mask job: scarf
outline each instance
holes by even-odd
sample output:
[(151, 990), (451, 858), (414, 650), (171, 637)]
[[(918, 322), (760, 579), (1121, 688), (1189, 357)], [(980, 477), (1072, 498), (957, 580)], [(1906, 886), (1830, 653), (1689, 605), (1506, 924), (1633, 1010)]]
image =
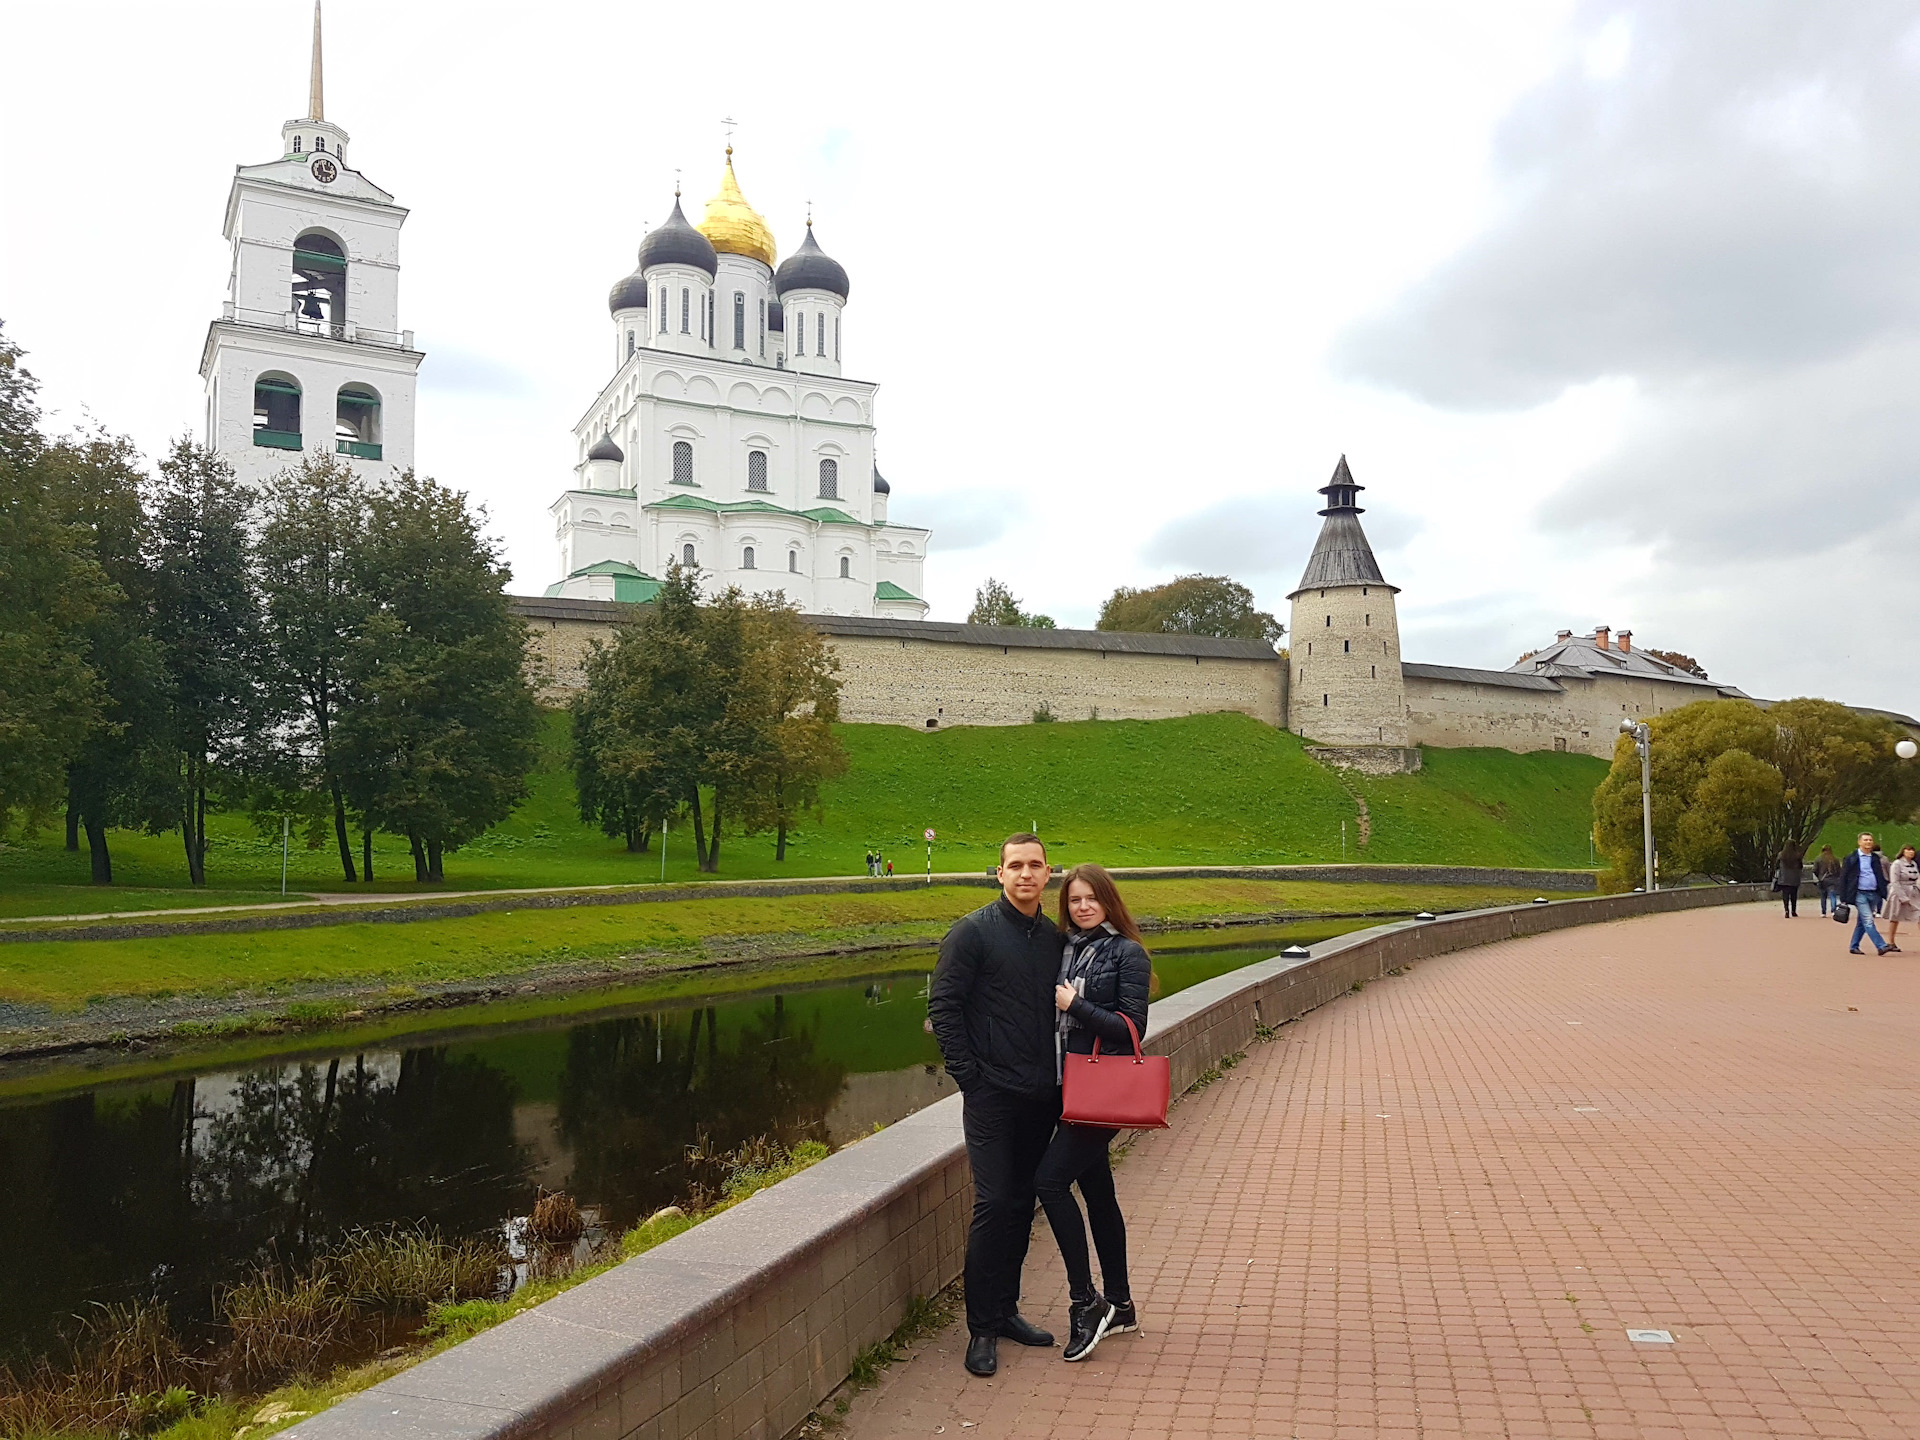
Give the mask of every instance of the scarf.
[[(1111, 942), (1119, 938), (1119, 931), (1109, 922), (1104, 922), (1094, 931), (1073, 931), (1063, 948), (1057, 983), (1071, 986), (1084, 997), (1086, 979), (1095, 958), (1103, 952)], [(1080, 1024), (1069, 1012), (1056, 1010), (1056, 1074), (1062, 1071), (1067, 1035)]]

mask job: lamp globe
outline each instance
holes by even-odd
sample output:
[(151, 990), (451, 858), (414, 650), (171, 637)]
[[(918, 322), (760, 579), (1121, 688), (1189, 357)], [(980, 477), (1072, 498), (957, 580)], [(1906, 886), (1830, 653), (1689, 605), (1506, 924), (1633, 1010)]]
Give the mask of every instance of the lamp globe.
[(1920, 752), (1920, 747), (1913, 739), (1903, 739), (1895, 745), (1895, 754), (1903, 760), (1913, 760)]

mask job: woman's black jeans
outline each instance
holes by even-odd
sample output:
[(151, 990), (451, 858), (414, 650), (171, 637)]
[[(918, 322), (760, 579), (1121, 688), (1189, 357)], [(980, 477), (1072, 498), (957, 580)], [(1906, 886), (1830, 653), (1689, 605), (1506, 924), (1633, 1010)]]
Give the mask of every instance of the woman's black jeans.
[(1115, 1191), (1108, 1150), (1116, 1130), (1061, 1122), (1042, 1160), (1036, 1176), (1036, 1187), (1063, 1258), (1073, 1302), (1082, 1303), (1095, 1299), (1086, 1234), (1088, 1230), (1071, 1190), (1077, 1182), (1087, 1203), (1087, 1216), (1100, 1262), (1106, 1299), (1119, 1305), (1131, 1302), (1127, 1272), (1125, 1224)]

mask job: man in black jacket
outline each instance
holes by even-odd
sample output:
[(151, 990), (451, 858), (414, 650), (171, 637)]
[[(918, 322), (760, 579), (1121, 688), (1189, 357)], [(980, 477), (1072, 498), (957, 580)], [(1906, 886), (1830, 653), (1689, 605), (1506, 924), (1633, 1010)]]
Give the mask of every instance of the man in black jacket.
[(943, 941), (930, 992), (927, 1012), (948, 1071), (964, 1094), (963, 1124), (976, 1195), (965, 1264), (966, 1304), (970, 1338), (965, 1367), (976, 1375), (992, 1375), (997, 1367), (997, 1337), (1035, 1346), (1052, 1346), (1053, 1336), (1018, 1315), (1019, 1284), (1036, 1206), (1035, 1174), (1058, 1121), (1059, 1098), (1054, 1061), (1054, 991), (1063, 943), (1059, 932), (1040, 910), (1050, 872), (1042, 842), (1031, 833), (1017, 833), (1003, 842), (998, 872), (1003, 894), (991, 904), (955, 922)]

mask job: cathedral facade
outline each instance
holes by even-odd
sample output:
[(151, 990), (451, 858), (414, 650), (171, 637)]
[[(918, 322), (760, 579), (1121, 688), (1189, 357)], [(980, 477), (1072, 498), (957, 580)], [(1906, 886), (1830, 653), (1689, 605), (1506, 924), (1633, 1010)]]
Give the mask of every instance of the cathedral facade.
[(549, 598), (648, 600), (671, 565), (698, 566), (709, 587), (736, 586), (748, 593), (778, 592), (810, 614), (923, 619), (924, 565), (930, 531), (889, 521), (890, 487), (874, 463), (875, 384), (843, 373), (849, 279), (844, 267), (824, 252), (809, 222), (801, 244), (781, 262), (771, 228), (746, 200), (736, 180), (730, 145), (721, 182), (697, 227), (686, 219), (677, 193), (669, 220), (646, 235), (634, 270), (609, 293), (613, 371), (576, 426), (574, 481), (552, 504), (563, 579), (546, 589)]

